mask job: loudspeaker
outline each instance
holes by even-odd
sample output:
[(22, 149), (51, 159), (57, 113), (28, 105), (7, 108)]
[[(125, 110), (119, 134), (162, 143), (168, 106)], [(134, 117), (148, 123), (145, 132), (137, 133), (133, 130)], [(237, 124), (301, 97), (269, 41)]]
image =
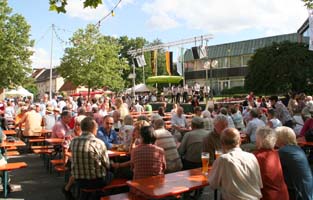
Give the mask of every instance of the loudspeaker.
[(196, 59), (201, 59), (207, 57), (207, 54), (205, 46), (201, 46), (197, 47), (192, 47), (193, 58)]
[(198, 47), (192, 47), (193, 58), (195, 59), (199, 59)]
[(138, 55), (140, 56), (135, 56), (137, 57), (133, 58), (133, 63), (134, 63), (136, 67), (142, 67), (146, 65), (146, 61), (145, 60), (144, 55)]

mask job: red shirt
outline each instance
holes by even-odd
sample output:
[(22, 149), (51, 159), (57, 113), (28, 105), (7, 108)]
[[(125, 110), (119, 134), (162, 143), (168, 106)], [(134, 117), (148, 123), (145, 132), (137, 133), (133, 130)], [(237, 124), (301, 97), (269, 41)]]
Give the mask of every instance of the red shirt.
[(133, 166), (133, 179), (137, 179), (164, 174), (164, 171), (166, 167), (166, 163), (165, 159), (164, 150), (161, 148), (155, 145), (151, 144), (140, 144), (133, 149), (131, 155), (131, 159)]
[(263, 187), (261, 190), (263, 198), (261, 199), (266, 200), (288, 200), (289, 196), (286, 184), (285, 183), (281, 165), (279, 155), (277, 151), (273, 150), (268, 150), (263, 149), (259, 150), (254, 153), (258, 161), (260, 168), (263, 185)]
[(311, 129), (313, 129), (313, 118), (310, 118), (306, 120), (303, 127), (302, 128), (300, 134), (300, 136), (304, 136), (307, 131)]

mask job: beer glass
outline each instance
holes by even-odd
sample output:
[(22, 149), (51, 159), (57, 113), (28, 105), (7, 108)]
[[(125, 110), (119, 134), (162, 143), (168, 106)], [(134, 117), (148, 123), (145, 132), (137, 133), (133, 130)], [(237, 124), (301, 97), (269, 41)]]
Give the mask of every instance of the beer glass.
[(202, 164), (202, 173), (206, 175), (208, 175), (208, 170), (209, 162), (210, 154), (207, 152), (202, 152), (201, 156)]
[(217, 159), (222, 155), (222, 151), (220, 150), (215, 150), (215, 161)]

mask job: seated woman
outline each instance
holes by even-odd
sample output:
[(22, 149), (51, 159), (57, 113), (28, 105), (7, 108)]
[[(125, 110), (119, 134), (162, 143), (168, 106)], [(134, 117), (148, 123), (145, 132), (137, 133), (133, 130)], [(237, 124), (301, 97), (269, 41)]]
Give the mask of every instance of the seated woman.
[(119, 133), (120, 143), (125, 147), (124, 149), (128, 151), (130, 149), (132, 138), (132, 136), (134, 128), (133, 123), (133, 119), (131, 115), (126, 115), (124, 119), (124, 123), (121, 127)]
[(156, 139), (153, 127), (151, 126), (145, 126), (141, 128), (140, 133), (141, 143), (132, 150), (131, 155), (131, 163), (133, 170), (133, 179), (139, 179), (141, 178), (163, 174), (166, 167), (166, 163), (165, 159), (164, 150), (158, 146), (154, 145)]
[(291, 128), (282, 126), (275, 129), (277, 137), (276, 146), (279, 147), (279, 154), (284, 176), (287, 186), (289, 194), (290, 199), (302, 200), (304, 199), (309, 200), (313, 200), (313, 182), (312, 173), (306, 156), (302, 149), (297, 145), (296, 136), (294, 132)]
[(274, 130), (268, 127), (263, 127), (258, 129), (257, 128), (256, 137), (256, 143), (257, 151), (254, 153), (258, 161), (260, 168), (263, 185), (263, 188), (261, 189), (262, 195), (262, 199), (266, 200), (289, 199), (287, 187), (285, 182), (281, 165), (279, 158), (278, 152), (274, 150), (276, 140), (276, 136)]

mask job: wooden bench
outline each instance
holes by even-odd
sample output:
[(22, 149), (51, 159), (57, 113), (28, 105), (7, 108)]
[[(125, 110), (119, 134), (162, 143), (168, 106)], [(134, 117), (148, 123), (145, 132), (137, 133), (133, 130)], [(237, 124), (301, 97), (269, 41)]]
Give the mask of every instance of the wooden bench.
[(5, 198), (7, 197), (8, 189), (8, 171), (10, 171), (23, 168), (27, 167), (27, 164), (24, 162), (18, 162), (14, 163), (8, 163), (4, 165), (0, 166), (0, 171), (2, 171), (3, 175), (2, 175), (4, 196)]
[(33, 149), (33, 152), (36, 154), (38, 154), (42, 156), (44, 161), (44, 165), (46, 168), (48, 172), (49, 170), (49, 163), (52, 157), (52, 155), (55, 151), (52, 149)]
[(15, 146), (10, 146), (6, 147), (6, 150), (9, 151), (13, 150), (17, 150), (17, 147)]
[(53, 149), (54, 147), (50, 145), (51, 146), (42, 145), (39, 145), (35, 146), (31, 146), (32, 151), (33, 150), (38, 149)]
[(110, 184), (103, 187), (104, 188), (88, 189), (83, 189), (81, 190), (88, 193), (92, 192), (101, 191), (105, 191), (110, 190), (116, 188), (123, 187), (127, 186), (126, 182), (129, 180), (121, 178), (116, 178), (115, 180), (114, 178)]
[(122, 193), (114, 195), (112, 195), (103, 197), (102, 196), (100, 200), (146, 200), (146, 198), (136, 195), (130, 192), (126, 193)]
[(52, 159), (54, 160), (50, 160), (49, 169), (50, 174), (52, 171), (52, 167), (54, 167), (57, 172), (60, 173), (66, 171), (66, 169), (63, 169), (59, 167), (64, 166), (64, 159)]
[(101, 188), (89, 189), (81, 189), (80, 195), (80, 199), (88, 199), (98, 192), (108, 192), (110, 194), (109, 192), (111, 192), (113, 191), (111, 190), (127, 187), (126, 181), (127, 183), (127, 179), (117, 178), (115, 179), (113, 179), (111, 183), (108, 185)]
[(11, 156), (17, 156), (21, 154), (17, 151), (7, 151), (5, 154), (5, 156), (8, 156), (6, 157)]

